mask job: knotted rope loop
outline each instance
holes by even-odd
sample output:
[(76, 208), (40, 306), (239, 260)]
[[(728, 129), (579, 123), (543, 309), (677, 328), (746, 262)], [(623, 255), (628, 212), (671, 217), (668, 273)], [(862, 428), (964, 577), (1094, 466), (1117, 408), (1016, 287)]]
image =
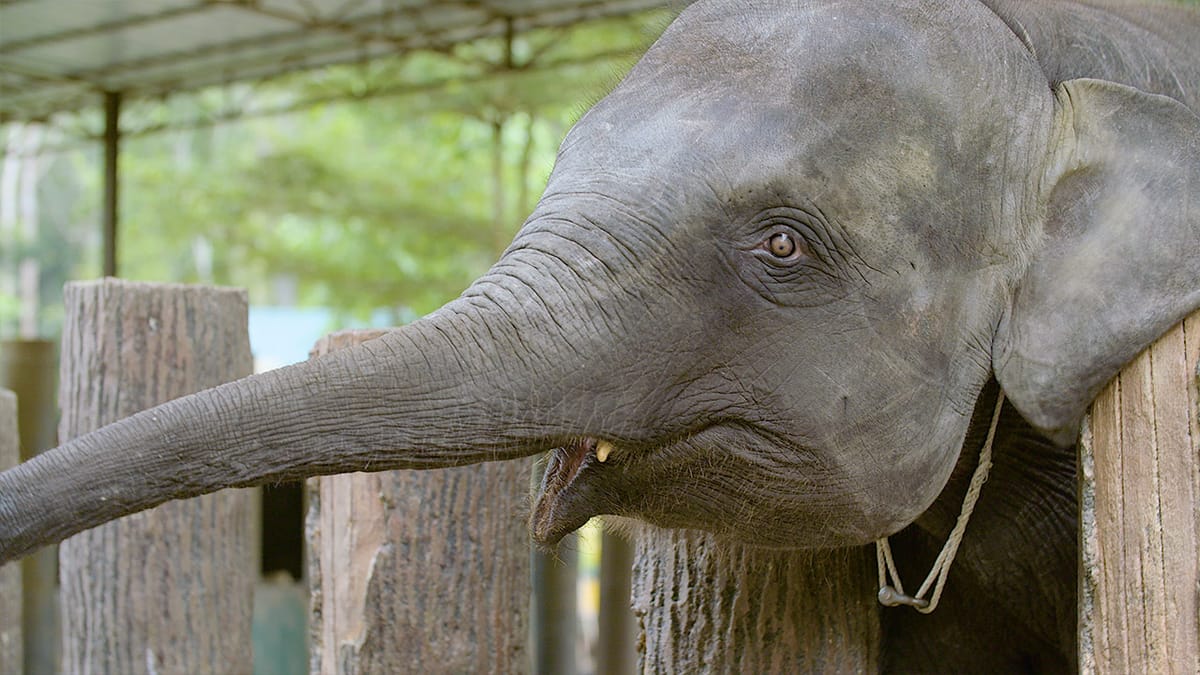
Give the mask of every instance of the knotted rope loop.
[[(905, 605), (913, 607), (921, 613), (928, 614), (936, 610), (952, 563), (991, 466), (992, 448), (1005, 396), (1000, 391), (986, 438), (981, 450), (978, 464), (973, 474), (964, 499), (962, 509), (955, 525), (928, 575), (915, 595), (911, 597), (905, 593), (895, 565), (887, 536), (876, 540), (877, 565), (879, 585), (878, 599), (881, 604), (891, 607)], [(924, 597), (932, 586), (933, 592), (927, 601)]]

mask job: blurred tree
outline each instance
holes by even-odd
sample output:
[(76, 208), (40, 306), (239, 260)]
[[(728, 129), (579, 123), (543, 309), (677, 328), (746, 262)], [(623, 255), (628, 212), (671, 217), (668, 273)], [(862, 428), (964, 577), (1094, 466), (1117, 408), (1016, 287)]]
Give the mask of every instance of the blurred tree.
[[(385, 309), (394, 323), (413, 318), (446, 302), (482, 273), (510, 240), (540, 194), (560, 140), (575, 117), (612, 85), (665, 25), (668, 14), (650, 13), (634, 17), (497, 37), (453, 48), (299, 74), (257, 86), (238, 85), (127, 105), (123, 117), (120, 273), (131, 279), (228, 284), (249, 288), (252, 303), (324, 306), (360, 320)], [(61, 286), (66, 279), (95, 276), (100, 182), (99, 157), (93, 150), (57, 152), (43, 168), (42, 204), (35, 241), (22, 244), (21, 255), (38, 259), (42, 272), (42, 334), (57, 334)], [(20, 302), (0, 286), (0, 333), (13, 332)], [(100, 128), (98, 111), (87, 110), (72, 119), (80, 129)], [(0, 252), (0, 278), (19, 254), (7, 243)], [(292, 112), (256, 117), (272, 109)], [(238, 121), (209, 123), (242, 115)]]

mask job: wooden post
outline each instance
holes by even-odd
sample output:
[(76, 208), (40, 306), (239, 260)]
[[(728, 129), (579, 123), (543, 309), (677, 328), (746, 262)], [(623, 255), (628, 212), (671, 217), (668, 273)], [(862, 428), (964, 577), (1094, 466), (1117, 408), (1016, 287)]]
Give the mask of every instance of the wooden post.
[(625, 536), (614, 531), (614, 527), (607, 519), (602, 522), (600, 576), (600, 593), (596, 658), (596, 673), (604, 675), (630, 675), (635, 672), (637, 663), (637, 630), (631, 607), (631, 575), (634, 558), (633, 545)]
[(1124, 369), (1095, 400), (1080, 439), (1081, 572), (1080, 577), (1080, 670), (1085, 673), (1200, 673), (1200, 415), (1197, 388), (1197, 365), (1200, 361), (1200, 311), (1169, 332)]
[[(551, 552), (530, 543), (532, 599), (530, 620), (531, 670), (532, 675), (575, 675), (578, 671), (577, 655), (579, 619), (577, 591), (579, 558), (578, 554), (579, 538), (577, 533), (569, 533)], [(534, 461), (530, 476), (530, 494), (535, 494), (541, 483), (549, 456), (547, 452)]]
[[(60, 548), (64, 673), (248, 673), (253, 671), (251, 637), (252, 599), (257, 572), (253, 567), (252, 491), (238, 489), (169, 504), (104, 525), (66, 540)], [(66, 315), (61, 356), (61, 438), (69, 439), (156, 404), (249, 374), (252, 366), (247, 329), (247, 303), (244, 291), (194, 286), (137, 283), (109, 280), (68, 284), (65, 293)]]
[(692, 531), (663, 530), (640, 526), (633, 577), (633, 607), (641, 625), (640, 670), (644, 673), (809, 673), (870, 673), (879, 672), (880, 612), (876, 600), (874, 563), (869, 547), (823, 554), (783, 552), (717, 544), (709, 535)]
[[(56, 445), (57, 403), (57, 344), (47, 340), (0, 341), (0, 387), (12, 390), (17, 396), (20, 460), (25, 461)], [(58, 582), (58, 546), (47, 546), (26, 557), (21, 563), (23, 620), (22, 627), (24, 670), (28, 673), (60, 673), (60, 628)]]
[(578, 628), (579, 622), (577, 596), (578, 539), (574, 533), (562, 540), (554, 552), (550, 553), (535, 548), (531, 550), (532, 604), (530, 635), (532, 641), (531, 668), (532, 675), (574, 675), (578, 674), (577, 653)]
[[(0, 613), (0, 675), (20, 675), (23, 671), (22, 612), (21, 564), (15, 562), (0, 566), (0, 605), (3, 609)], [(14, 392), (0, 389), (0, 472), (19, 463), (19, 449), (17, 423), (17, 400)]]
[[(530, 668), (528, 645), (530, 572), (527, 524), (530, 461), (506, 461), (442, 470), (350, 474), (310, 479), (307, 527), (312, 604), (312, 672), (326, 675), (368, 673), (528, 673)], [(324, 338), (314, 349), (316, 356), (377, 337), (381, 331), (347, 331)]]

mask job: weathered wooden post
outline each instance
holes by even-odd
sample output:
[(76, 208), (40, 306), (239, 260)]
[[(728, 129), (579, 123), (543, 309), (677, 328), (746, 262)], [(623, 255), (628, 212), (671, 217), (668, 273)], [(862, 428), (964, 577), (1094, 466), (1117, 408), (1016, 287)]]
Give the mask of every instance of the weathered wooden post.
[[(20, 458), (23, 462), (56, 445), (57, 404), (55, 399), (57, 386), (57, 344), (48, 340), (21, 339), (0, 341), (0, 387), (12, 390), (17, 397)], [(27, 557), (20, 563), (22, 580), (22, 629), (24, 669), (27, 673), (60, 672), (60, 629), (58, 583), (58, 546), (48, 546)]]
[[(251, 637), (252, 598), (255, 578), (251, 517), (253, 492), (239, 489), (169, 504), (89, 530), (64, 542), (60, 550), (64, 673), (248, 673), (253, 671)], [(66, 314), (61, 355), (61, 439), (71, 438), (161, 402), (249, 374), (252, 366), (247, 329), (247, 301), (244, 291), (206, 287), (137, 283), (106, 279), (101, 281), (68, 284), (65, 293)]]
[[(311, 672), (326, 674), (414, 672), (418, 673), (529, 672), (528, 636), (530, 595), (529, 542), (526, 523), (531, 461), (510, 461), (441, 470), (346, 474), (309, 480), (310, 507), (307, 526), (313, 610)], [(318, 355), (377, 337), (381, 331), (347, 331), (324, 338), (313, 351)]]
[(596, 659), (596, 673), (604, 675), (627, 675), (635, 672), (637, 663), (637, 629), (630, 605), (632, 568), (634, 559), (633, 546), (630, 540), (615, 531), (611, 523), (605, 519), (602, 528), (600, 573), (600, 594)]
[[(23, 671), (22, 618), (21, 564), (15, 562), (0, 566), (0, 609), (0, 652), (0, 675), (20, 675)], [(19, 448), (17, 424), (17, 400), (14, 392), (0, 389), (0, 472), (19, 463)]]
[(880, 611), (876, 601), (874, 559), (869, 548), (821, 554), (783, 552), (717, 544), (711, 536), (699, 532), (662, 530), (646, 526), (638, 533), (633, 581), (633, 606), (641, 624), (640, 669), (642, 673), (871, 673), (879, 671)]
[(1196, 393), (1200, 355), (1200, 311), (1157, 341), (1116, 377), (1097, 398), (1082, 431), (1080, 445), (1081, 570), (1080, 579), (1080, 670), (1085, 673), (1200, 673), (1200, 425), (1200, 402)]
[[(578, 672), (577, 651), (579, 619), (577, 596), (578, 578), (578, 533), (571, 533), (562, 539), (554, 551), (546, 551), (531, 542), (531, 589), (533, 598), (530, 617), (531, 675), (574, 675)], [(549, 455), (544, 454), (533, 462), (530, 478), (530, 494), (535, 494), (542, 481)]]
[(577, 653), (578, 627), (579, 621), (577, 595), (578, 540), (576, 534), (565, 537), (554, 552), (547, 552), (531, 547), (532, 587), (533, 600), (529, 638), (533, 641), (530, 672), (534, 675), (574, 675), (578, 672)]

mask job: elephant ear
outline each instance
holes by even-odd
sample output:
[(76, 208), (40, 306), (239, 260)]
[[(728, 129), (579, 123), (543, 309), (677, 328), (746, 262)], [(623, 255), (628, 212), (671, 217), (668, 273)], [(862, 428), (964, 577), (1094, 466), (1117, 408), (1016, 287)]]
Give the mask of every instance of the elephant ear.
[(1131, 359), (1200, 304), (1200, 118), (1176, 100), (1105, 81), (1078, 78), (1056, 87), (1055, 137), (1039, 195), (1045, 208), (1044, 231), (1030, 250), (1030, 265), (1017, 283), (1009, 312), (999, 327), (993, 361), (997, 378), (1009, 399), (1033, 426), (1063, 445), (1074, 442), (1082, 416), (1100, 389)]

